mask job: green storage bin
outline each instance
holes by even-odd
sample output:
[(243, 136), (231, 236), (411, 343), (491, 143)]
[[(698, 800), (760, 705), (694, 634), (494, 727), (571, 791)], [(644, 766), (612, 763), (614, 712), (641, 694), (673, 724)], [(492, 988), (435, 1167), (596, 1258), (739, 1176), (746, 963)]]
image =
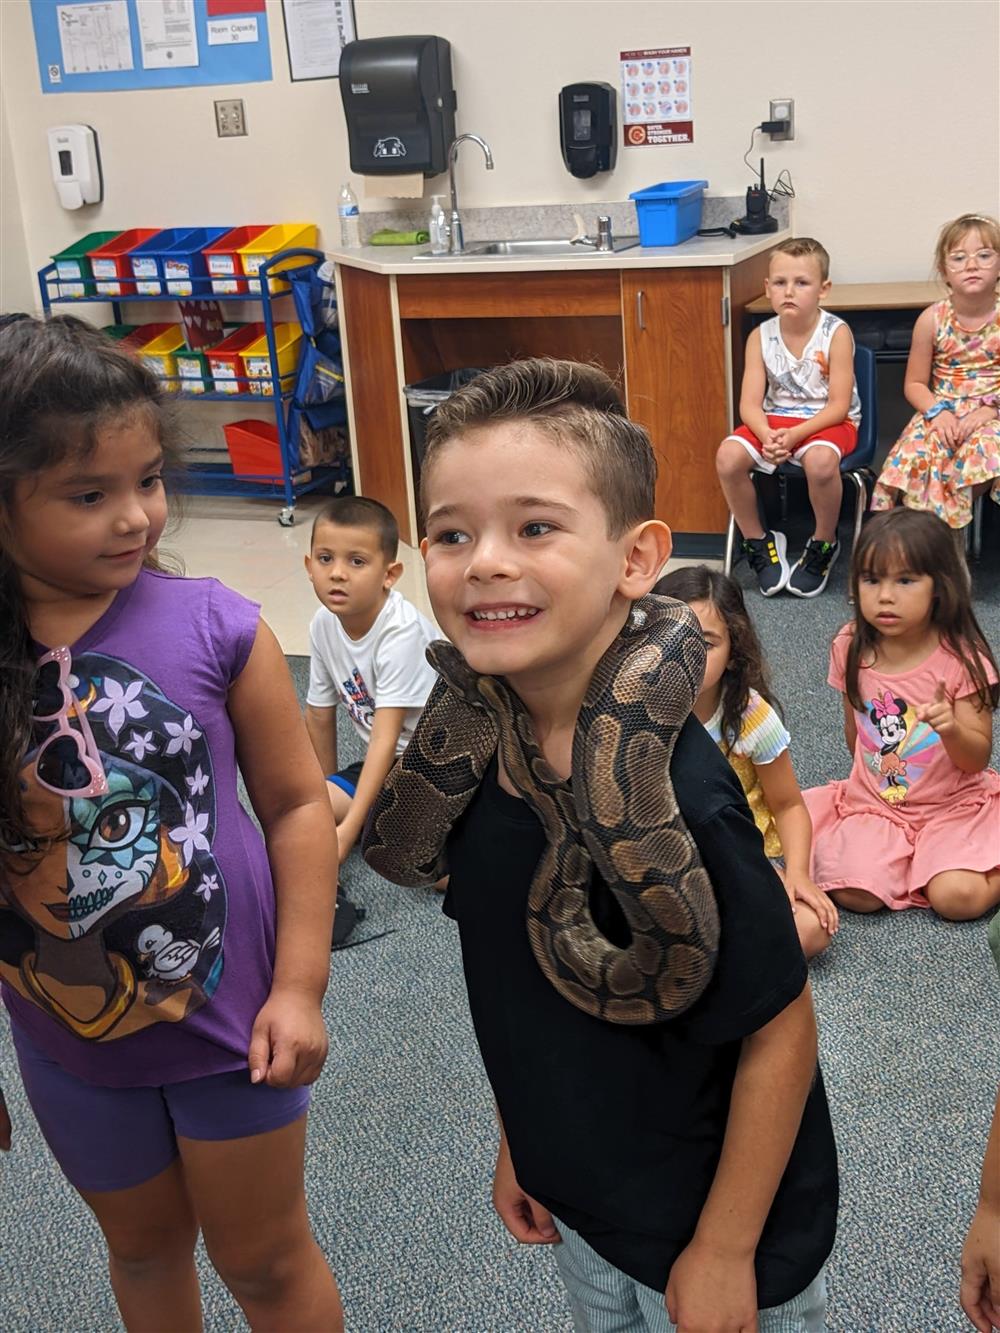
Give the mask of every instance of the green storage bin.
[(57, 293), (61, 297), (81, 298), (87, 295), (87, 285), (93, 278), (89, 252), (115, 239), (122, 231), (118, 230), (96, 232), (85, 236), (51, 257), (56, 267), (56, 275), (59, 280)]
[(205, 351), (197, 351), (184, 347), (176, 352), (176, 362), (177, 374), (180, 378), (180, 392), (186, 394), (201, 394), (213, 387), (211, 369)]
[(122, 341), (132, 335), (139, 326), (127, 324), (114, 324), (102, 327), (102, 332), (108, 337), (115, 341)]

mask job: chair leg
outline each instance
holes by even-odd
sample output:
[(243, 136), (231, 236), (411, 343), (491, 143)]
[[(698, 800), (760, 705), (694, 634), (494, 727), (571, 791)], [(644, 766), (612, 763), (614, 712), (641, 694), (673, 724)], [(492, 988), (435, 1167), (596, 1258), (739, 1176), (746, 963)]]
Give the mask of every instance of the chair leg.
[(981, 555), (983, 514), (985, 494), (981, 494), (973, 501), (972, 532), (972, 559), (978, 563)]
[(730, 513), (726, 536), (724, 555), (724, 572), (727, 576), (731, 574), (732, 570), (735, 544), (735, 518)]

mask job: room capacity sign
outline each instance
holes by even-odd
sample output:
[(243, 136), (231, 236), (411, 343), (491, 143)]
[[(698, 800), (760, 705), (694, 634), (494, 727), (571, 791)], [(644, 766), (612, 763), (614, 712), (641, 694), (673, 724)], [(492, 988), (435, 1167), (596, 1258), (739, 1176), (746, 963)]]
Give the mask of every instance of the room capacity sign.
[(620, 52), (624, 145), (629, 146), (693, 143), (692, 75), (691, 47), (670, 47)]

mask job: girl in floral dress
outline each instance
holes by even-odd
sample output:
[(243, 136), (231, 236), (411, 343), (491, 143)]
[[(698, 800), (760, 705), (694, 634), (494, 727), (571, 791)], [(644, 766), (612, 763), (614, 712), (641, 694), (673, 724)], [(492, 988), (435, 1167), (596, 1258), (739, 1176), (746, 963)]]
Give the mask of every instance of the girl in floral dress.
[(988, 488), (1000, 504), (1000, 316), (997, 287), (1000, 279), (1000, 224), (991, 217), (967, 213), (943, 227), (936, 249), (936, 269), (951, 294), (922, 312), (916, 323), (904, 383), (904, 396), (916, 411), (889, 455), (874, 490), (871, 508), (885, 511), (901, 501), (906, 507), (933, 512), (955, 530), (970, 523), (974, 498)]

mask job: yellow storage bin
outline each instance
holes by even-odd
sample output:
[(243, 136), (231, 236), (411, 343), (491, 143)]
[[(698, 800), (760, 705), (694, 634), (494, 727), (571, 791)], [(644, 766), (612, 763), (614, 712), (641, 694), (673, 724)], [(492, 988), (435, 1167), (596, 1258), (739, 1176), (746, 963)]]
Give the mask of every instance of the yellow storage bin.
[(137, 350), (138, 354), (146, 366), (155, 374), (168, 381), (163, 387), (167, 392), (179, 392), (176, 352), (186, 347), (185, 336), (181, 325), (173, 325)]
[[(274, 372), (271, 366), (267, 338), (265, 334), (239, 353), (245, 367), (244, 376), (251, 381), (249, 388), (251, 393), (266, 396), (274, 396)], [(291, 388), (298, 360), (302, 333), (301, 327), (293, 322), (274, 325), (274, 332), (278, 361), (277, 374), (281, 379), (281, 392)]]
[[(249, 292), (259, 294), (261, 289), (260, 279), (255, 277), (265, 260), (283, 250), (293, 248), (317, 248), (318, 229), (314, 224), (296, 223), (285, 223), (272, 226), (238, 250), (243, 273), (249, 277), (247, 285)], [(288, 283), (271, 279), (271, 293), (288, 290)], [(274, 272), (293, 267), (305, 261), (294, 259), (280, 263)]]

